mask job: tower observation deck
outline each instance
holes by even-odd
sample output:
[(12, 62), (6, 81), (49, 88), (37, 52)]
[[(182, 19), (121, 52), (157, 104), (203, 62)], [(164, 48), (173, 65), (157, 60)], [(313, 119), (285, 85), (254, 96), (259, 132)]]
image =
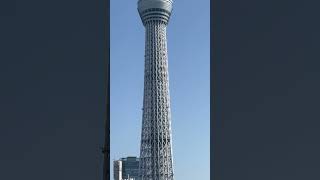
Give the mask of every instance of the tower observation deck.
[(140, 147), (139, 180), (173, 180), (172, 136), (171, 133), (171, 121), (170, 102), (169, 87), (168, 64), (167, 51), (166, 28), (168, 24), (172, 9), (172, 0), (138, 0), (138, 11), (145, 29), (145, 59), (144, 82), (143, 110), (142, 121), (141, 142)]

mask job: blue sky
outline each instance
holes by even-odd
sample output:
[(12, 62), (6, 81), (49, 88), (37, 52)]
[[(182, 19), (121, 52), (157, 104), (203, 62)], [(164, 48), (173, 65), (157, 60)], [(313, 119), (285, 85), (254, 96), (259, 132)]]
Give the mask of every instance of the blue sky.
[[(193, 180), (198, 179), (209, 180), (210, 174), (210, 141), (210, 110), (209, 92), (210, 84), (210, 71), (209, 67), (210, 61), (210, 13), (209, 0), (185, 0), (181, 1), (174, 1), (172, 15), (167, 30), (170, 87), (172, 118), (173, 150), (173, 154), (175, 179)], [(129, 156), (139, 156), (140, 138), (142, 115), (143, 85), (144, 59), (144, 29), (137, 11), (137, 1), (111, 0), (111, 22), (110, 26), (111, 30), (110, 52), (111, 62), (111, 130), (111, 149), (110, 156), (111, 160)]]

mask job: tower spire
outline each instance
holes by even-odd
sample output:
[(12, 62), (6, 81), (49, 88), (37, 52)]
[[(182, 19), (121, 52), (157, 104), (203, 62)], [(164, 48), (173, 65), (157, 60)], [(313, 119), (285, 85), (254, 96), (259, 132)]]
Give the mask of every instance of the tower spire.
[(172, 10), (172, 0), (138, 0), (138, 11), (144, 26), (145, 26), (145, 36), (146, 40), (145, 49), (144, 91), (143, 106), (142, 127), (141, 136), (140, 155), (139, 174), (140, 180), (173, 180), (172, 138), (171, 131), (171, 118), (170, 105), (169, 84), (168, 65), (167, 50), (166, 29)]

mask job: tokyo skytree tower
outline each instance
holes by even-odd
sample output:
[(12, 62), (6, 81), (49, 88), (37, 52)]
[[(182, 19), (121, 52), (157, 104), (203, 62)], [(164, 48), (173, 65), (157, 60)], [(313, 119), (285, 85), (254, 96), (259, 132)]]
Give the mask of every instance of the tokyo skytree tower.
[(138, 11), (145, 27), (145, 60), (144, 83), (143, 113), (142, 122), (139, 171), (139, 180), (173, 180), (173, 167), (172, 150), (171, 127), (170, 102), (169, 89), (168, 64), (167, 52), (166, 29), (172, 9), (172, 0), (138, 0)]

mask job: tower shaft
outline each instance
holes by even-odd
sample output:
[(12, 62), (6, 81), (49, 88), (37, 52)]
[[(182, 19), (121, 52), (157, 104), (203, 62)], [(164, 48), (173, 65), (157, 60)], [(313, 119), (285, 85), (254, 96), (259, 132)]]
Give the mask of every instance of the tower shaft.
[(140, 14), (145, 27), (145, 60), (144, 83), (143, 113), (141, 139), (139, 173), (140, 180), (173, 180), (173, 166), (172, 151), (171, 128), (171, 117), (170, 106), (169, 83), (167, 50), (166, 29), (167, 23), (169, 19), (170, 13), (162, 9), (153, 8), (151, 11), (146, 10)]

